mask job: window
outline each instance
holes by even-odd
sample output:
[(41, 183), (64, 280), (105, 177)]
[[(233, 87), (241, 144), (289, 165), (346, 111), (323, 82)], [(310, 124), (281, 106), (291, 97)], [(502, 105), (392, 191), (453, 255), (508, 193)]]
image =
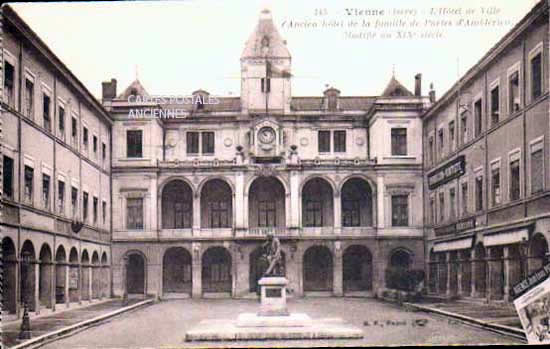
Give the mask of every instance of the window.
[(142, 145), (142, 130), (127, 130), (127, 158), (143, 158)]
[(403, 155), (407, 155), (407, 128), (391, 128), (391, 137), (392, 155), (396, 155), (399, 156)]
[(198, 154), (199, 152), (199, 133), (197, 132), (187, 132), (186, 137), (187, 150), (187, 154)]
[(13, 65), (6, 61), (4, 61), (4, 102), (13, 107), (15, 105), (14, 96), (15, 71)]
[(97, 151), (98, 141), (97, 136), (94, 135), (93, 138), (93, 152), (96, 153), (97, 153)]
[(270, 78), (261, 78), (261, 92), (268, 93), (270, 92)]
[(429, 219), (430, 223), (435, 224), (436, 222), (435, 205), (435, 201), (433, 197), (430, 197), (429, 202), (429, 215), (430, 213)]
[(445, 203), (444, 194), (445, 193), (441, 192), (439, 194), (439, 221), (441, 222), (445, 221)]
[(46, 209), (50, 209), (50, 176), (46, 174), (43, 174), (42, 178), (43, 200), (43, 204)]
[(518, 200), (520, 197), (520, 163), (519, 159), (515, 159), (510, 162), (510, 199), (511, 201)]
[(77, 213), (77, 209), (78, 205), (77, 206), (78, 198), (78, 189), (74, 187), (72, 187), (71, 190), (71, 200), (73, 217), (76, 217)]
[(435, 162), (434, 153), (435, 155), (434, 148), (434, 144), (433, 137), (430, 136), (428, 142), (429, 149), (428, 150), (429, 163), (432, 164)]
[(87, 192), (83, 192), (83, 207), (82, 218), (84, 222), (86, 222), (88, 218), (88, 194)]
[(408, 226), (408, 195), (393, 195), (391, 199), (392, 203), (392, 226)]
[(64, 181), (58, 180), (58, 211), (59, 213), (63, 213), (64, 209), (65, 195), (65, 185)]
[(481, 133), (483, 128), (482, 113), (482, 100), (480, 99), (474, 103), (474, 111), (475, 133), (474, 137), (478, 137)]
[(258, 224), (259, 227), (276, 227), (276, 203), (273, 201), (259, 201)]
[(492, 183), (491, 187), (492, 205), (495, 206), (501, 203), (501, 199), (500, 178), (500, 168), (496, 167), (492, 169), (491, 177)]
[(334, 131), (334, 152), (346, 152), (346, 131)]
[(24, 171), (24, 193), (26, 202), (32, 204), (33, 196), (33, 187), (34, 171), (33, 167), (25, 166)]
[(329, 153), (330, 151), (330, 131), (318, 131), (318, 149), (319, 153)]
[(201, 110), (204, 109), (204, 101), (203, 103), (204, 98), (201, 98), (200, 94), (196, 100), (196, 108), (197, 110)]
[(342, 216), (343, 226), (346, 227), (360, 226), (361, 222), (360, 221), (360, 200), (344, 200), (342, 203)]
[(97, 197), (93, 197), (93, 223), (95, 224), (97, 223), (98, 213), (98, 199)]
[(499, 86), (498, 85), (492, 89), (491, 92), (491, 123), (494, 127), (499, 121), (500, 109), (500, 107)]
[(519, 88), (520, 84), (519, 79), (519, 71), (516, 71), (510, 75), (509, 78), (509, 110), (510, 114), (515, 112), (519, 110), (520, 106), (520, 101)]
[(85, 127), (83, 127), (83, 144), (85, 149), (89, 148), (88, 147), (88, 129)]
[(33, 82), (28, 79), (25, 79), (25, 114), (27, 117), (32, 118), (34, 113), (34, 86)]
[(481, 211), (483, 208), (483, 177), (481, 176), (477, 176), (475, 180), (475, 199), (476, 197), (475, 203), (475, 207), (476, 211)]
[(127, 229), (143, 229), (143, 198), (127, 198)]
[(72, 123), (71, 128), (72, 126), (71, 135), (74, 143), (75, 141), (76, 143), (77, 133), (77, 119), (73, 117), (72, 118)]
[(451, 151), (454, 151), (455, 147), (455, 123), (454, 121), (450, 121), (449, 124), (449, 144)]
[(191, 228), (192, 222), (192, 207), (190, 203), (185, 201), (180, 200), (184, 198), (179, 198), (181, 199), (174, 203), (174, 218), (175, 216), (174, 224), (174, 228)]
[(13, 184), (14, 164), (13, 159), (4, 155), (3, 160), (3, 196), (10, 199), (13, 199)]
[(106, 144), (104, 143), (102, 143), (102, 159), (105, 160), (106, 158)]
[(536, 99), (542, 95), (542, 53), (538, 53), (535, 57), (532, 58), (530, 63), (531, 71), (531, 88), (532, 100)]
[(444, 150), (444, 131), (443, 129), (439, 129), (438, 133), (439, 153), (440, 158), (443, 158)]
[(455, 210), (456, 195), (455, 188), (451, 188), (449, 192), (449, 201), (450, 215), (450, 219), (453, 220), (456, 218), (456, 208)]
[(337, 108), (337, 96), (335, 95), (329, 95), (328, 98), (328, 109), (331, 111), (335, 111)]
[(203, 132), (201, 133), (202, 141), (202, 154), (213, 154), (214, 152), (214, 145), (215, 143), (214, 132)]
[(305, 202), (306, 205), (305, 210), (304, 225), (307, 227), (319, 227), (323, 226), (323, 221), (322, 202), (318, 201), (309, 200)]
[(64, 108), (60, 106), (58, 109), (59, 127), (59, 131), (62, 138), (64, 138), (65, 126), (65, 112)]
[(531, 177), (531, 193), (535, 193), (543, 191), (544, 177), (543, 156), (543, 152), (542, 141), (537, 144), (531, 146)]
[(107, 209), (107, 205), (105, 201), (102, 201), (102, 220), (104, 225), (106, 223)]
[(219, 228), (230, 227), (229, 220), (230, 215), (229, 208), (229, 203), (226, 201), (214, 201), (210, 203), (210, 226), (213, 228)]
[(51, 127), (50, 108), (50, 98), (47, 94), (43, 94), (43, 113), (44, 127), (46, 130), (51, 131)]
[(461, 186), (461, 192), (462, 199), (461, 197), (462, 211), (462, 216), (466, 216), (468, 213), (468, 184), (467, 182), (463, 182)]
[(466, 144), (468, 141), (468, 114), (469, 113), (465, 112), (462, 114), (461, 121), (461, 130), (462, 134), (461, 141), (462, 139), (462, 144)]

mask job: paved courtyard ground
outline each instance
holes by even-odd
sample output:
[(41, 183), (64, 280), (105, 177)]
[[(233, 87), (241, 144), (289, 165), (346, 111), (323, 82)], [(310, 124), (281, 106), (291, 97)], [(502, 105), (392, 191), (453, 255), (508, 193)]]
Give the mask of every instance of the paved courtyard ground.
[(123, 348), (224, 347), (268, 347), (355, 346), (396, 344), (401, 345), (428, 344), (493, 344), (497, 343), (520, 344), (519, 340), (462, 324), (444, 317), (427, 313), (407, 311), (398, 306), (373, 299), (357, 298), (301, 298), (289, 300), (290, 312), (305, 312), (313, 318), (328, 318), (341, 317), (350, 323), (363, 329), (365, 335), (362, 340), (318, 340), (260, 341), (225, 342), (184, 342), (185, 332), (204, 319), (236, 319), (240, 312), (257, 312), (259, 305), (258, 300), (212, 299), (193, 299), (164, 301), (115, 318), (108, 322), (66, 338), (47, 344), (43, 348)]

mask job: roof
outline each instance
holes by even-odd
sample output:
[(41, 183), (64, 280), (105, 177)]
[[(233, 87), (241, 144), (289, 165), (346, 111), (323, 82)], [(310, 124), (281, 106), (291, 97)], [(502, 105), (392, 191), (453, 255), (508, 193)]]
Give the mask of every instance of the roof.
[(286, 45), (286, 41), (282, 39), (273, 22), (271, 12), (265, 8), (261, 13), (259, 21), (253, 32), (250, 36), (245, 45), (241, 58), (251, 58), (264, 57), (267, 55), (268, 57), (287, 58), (291, 57)]
[(116, 98), (121, 99), (126, 99), (131, 95), (137, 95), (141, 96), (148, 97), (150, 96), (145, 89), (138, 79), (136, 79)]
[(392, 77), (384, 91), (381, 96), (385, 97), (394, 96), (413, 96), (413, 94), (397, 80), (396, 80), (394, 76), (392, 76)]
[[(340, 96), (338, 100), (339, 106), (339, 110), (367, 110), (374, 104), (376, 97), (364, 96)], [(297, 111), (310, 111), (321, 110), (325, 109), (324, 104), (325, 97), (292, 97), (291, 102), (291, 106), (292, 110)]]

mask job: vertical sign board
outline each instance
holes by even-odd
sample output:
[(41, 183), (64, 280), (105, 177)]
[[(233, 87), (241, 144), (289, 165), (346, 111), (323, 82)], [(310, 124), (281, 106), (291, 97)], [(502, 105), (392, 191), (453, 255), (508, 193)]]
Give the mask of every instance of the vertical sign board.
[(78, 289), (79, 273), (79, 272), (78, 268), (72, 267), (74, 268), (69, 268), (69, 289)]

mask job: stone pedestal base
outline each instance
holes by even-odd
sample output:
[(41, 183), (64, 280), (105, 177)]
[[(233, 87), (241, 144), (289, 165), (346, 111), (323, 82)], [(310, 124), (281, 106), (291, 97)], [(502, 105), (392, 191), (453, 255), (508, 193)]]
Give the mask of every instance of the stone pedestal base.
[(288, 316), (289, 314), (286, 303), (286, 285), (288, 284), (288, 280), (283, 277), (262, 277), (258, 283), (261, 288), (261, 307), (258, 316)]
[(236, 327), (297, 327), (310, 326), (312, 322), (310, 317), (306, 314), (300, 313), (293, 313), (288, 315), (282, 316), (262, 316), (257, 314), (251, 313), (243, 313), (238, 316)]

